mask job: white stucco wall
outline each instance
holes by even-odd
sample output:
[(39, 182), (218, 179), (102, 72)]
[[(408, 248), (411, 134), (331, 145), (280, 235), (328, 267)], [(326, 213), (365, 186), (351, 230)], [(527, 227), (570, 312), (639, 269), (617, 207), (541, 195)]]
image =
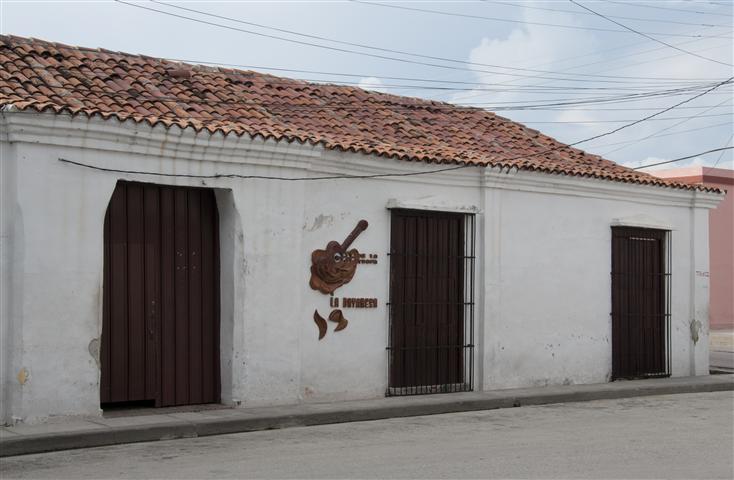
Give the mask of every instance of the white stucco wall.
[[(707, 210), (719, 200), (715, 195), (584, 179), (472, 168), (423, 176), (311, 181), (218, 178), (204, 180), (97, 171), (59, 162), (61, 158), (105, 168), (165, 173), (262, 175), (288, 177), (428, 171), (441, 167), (324, 150), (318, 147), (232, 138), (92, 119), (10, 112), (2, 113), (2, 168), (2, 417), (33, 421), (52, 415), (99, 414), (99, 372), (97, 356), (101, 326), (103, 221), (107, 204), (118, 179), (215, 188), (220, 216), (222, 315), (222, 401), (248, 406), (379, 397), (386, 387), (389, 271), (389, 205), (477, 212), (477, 259), (475, 285), (476, 389), (490, 389), (549, 384), (607, 382), (611, 369), (610, 277), (611, 225), (636, 224), (672, 230), (672, 375), (707, 374), (707, 277), (694, 272), (708, 272)], [(308, 288), (310, 252), (332, 240), (342, 240), (363, 217), (371, 224), (354, 245), (361, 252), (379, 254), (378, 265), (360, 265), (354, 280), (337, 291), (339, 297), (378, 297), (378, 308), (345, 310), (350, 326), (319, 341), (312, 311), (329, 314), (328, 297)], [(691, 320), (702, 322), (697, 344), (691, 342)], [(17, 374), (28, 372), (22, 384)]]

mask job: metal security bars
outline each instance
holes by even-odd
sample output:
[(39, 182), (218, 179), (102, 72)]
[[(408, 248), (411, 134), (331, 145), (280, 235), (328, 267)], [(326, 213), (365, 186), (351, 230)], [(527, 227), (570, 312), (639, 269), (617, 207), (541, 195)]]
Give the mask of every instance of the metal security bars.
[(627, 227), (612, 227), (612, 236), (612, 379), (670, 376), (671, 284), (671, 236), (669, 231)]
[(390, 284), (388, 356), (388, 396), (459, 392), (473, 390), (474, 324), (475, 215), (467, 214), (394, 209), (391, 214)]

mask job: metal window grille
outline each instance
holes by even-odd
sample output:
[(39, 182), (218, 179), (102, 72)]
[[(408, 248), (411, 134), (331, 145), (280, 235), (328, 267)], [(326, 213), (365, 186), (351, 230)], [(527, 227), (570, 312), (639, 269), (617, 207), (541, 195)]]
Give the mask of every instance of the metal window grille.
[(626, 227), (612, 227), (612, 379), (670, 376), (671, 347), (671, 278), (672, 272), (671, 231)]
[(474, 320), (475, 216), (471, 214), (445, 213), (395, 209), (391, 215), (390, 283), (388, 357), (388, 383), (387, 396), (447, 393), (473, 390), (474, 364)]

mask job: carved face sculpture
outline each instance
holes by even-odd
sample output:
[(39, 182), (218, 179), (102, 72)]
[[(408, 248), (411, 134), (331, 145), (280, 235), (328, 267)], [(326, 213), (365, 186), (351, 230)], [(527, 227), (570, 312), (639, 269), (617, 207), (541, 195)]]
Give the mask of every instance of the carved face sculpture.
[(354, 276), (358, 263), (359, 253), (355, 248), (343, 254), (339, 252), (333, 253), (330, 258), (328, 250), (318, 250), (312, 253), (312, 259), (310, 287), (325, 294), (331, 294), (339, 287), (351, 281)]

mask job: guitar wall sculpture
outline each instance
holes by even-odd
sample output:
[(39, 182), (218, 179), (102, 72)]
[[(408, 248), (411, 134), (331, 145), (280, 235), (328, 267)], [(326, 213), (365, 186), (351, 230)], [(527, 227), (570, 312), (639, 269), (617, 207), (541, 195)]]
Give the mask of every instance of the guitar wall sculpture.
[[(368, 221), (360, 220), (356, 226), (343, 242), (331, 241), (327, 244), (325, 249), (318, 249), (312, 252), (311, 278), (309, 284), (311, 288), (325, 294), (332, 294), (338, 288), (352, 280), (359, 262), (360, 255), (357, 249), (348, 250), (354, 241), (368, 226)], [(335, 332), (341, 331), (347, 327), (348, 321), (341, 310), (337, 309), (331, 312), (328, 317), (329, 321), (336, 323)], [(319, 340), (325, 337), (327, 330), (327, 322), (316, 310), (313, 317), (319, 331)]]
[(331, 241), (327, 244), (325, 249), (318, 249), (312, 252), (311, 278), (309, 283), (311, 288), (325, 294), (331, 294), (338, 288), (352, 280), (359, 262), (359, 253), (357, 249), (347, 250), (353, 242), (368, 226), (368, 221), (360, 220), (357, 225), (341, 245), (338, 241)]

